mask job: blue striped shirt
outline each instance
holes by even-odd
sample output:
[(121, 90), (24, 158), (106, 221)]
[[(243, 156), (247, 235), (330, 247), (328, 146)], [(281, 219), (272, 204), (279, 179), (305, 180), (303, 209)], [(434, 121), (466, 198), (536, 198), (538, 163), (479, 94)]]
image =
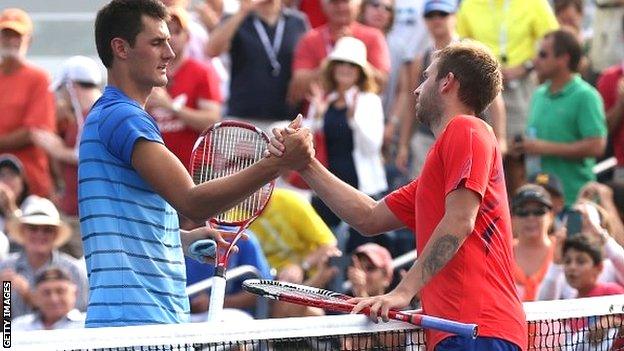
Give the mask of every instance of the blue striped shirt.
[(78, 190), (80, 222), (90, 288), (90, 295), (86, 323), (86, 327), (100, 327), (163, 323), (176, 323), (187, 322), (189, 318), (189, 305), (185, 290), (185, 265), (180, 241), (178, 217), (175, 210), (143, 180), (131, 165), (132, 151), (137, 140), (142, 139), (164, 143), (155, 121), (133, 100), (116, 88), (108, 86), (87, 117), (84, 127), (79, 150)]

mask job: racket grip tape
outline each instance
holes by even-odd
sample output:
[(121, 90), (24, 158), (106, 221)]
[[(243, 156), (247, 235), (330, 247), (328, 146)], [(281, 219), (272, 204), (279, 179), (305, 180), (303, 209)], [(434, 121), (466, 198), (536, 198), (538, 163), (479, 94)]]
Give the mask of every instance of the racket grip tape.
[(215, 275), (213, 278), (213, 285), (211, 289), (210, 302), (207, 319), (209, 322), (220, 321), (220, 316), (222, 315), (225, 293), (226, 284), (226, 280), (223, 276)]
[(478, 334), (478, 328), (476, 324), (470, 324), (453, 321), (431, 316), (421, 315), (416, 314), (411, 316), (413, 323), (428, 329), (433, 329), (458, 335), (463, 337), (476, 338)]

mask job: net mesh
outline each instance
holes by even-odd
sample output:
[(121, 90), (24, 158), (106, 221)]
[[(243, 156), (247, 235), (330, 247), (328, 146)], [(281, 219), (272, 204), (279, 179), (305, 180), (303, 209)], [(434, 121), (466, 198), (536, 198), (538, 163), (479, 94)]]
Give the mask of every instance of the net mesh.
[[(184, 325), (164, 325), (73, 330), (42, 331), (13, 333), (13, 348), (20, 350), (177, 350), (238, 350), (242, 351), (259, 350), (389, 350), (426, 351), (425, 333), (419, 328), (399, 322), (373, 324), (363, 315), (341, 315), (336, 316), (254, 320), (233, 320), (216, 323), (199, 323)], [(624, 295), (562, 301), (525, 303), (528, 323), (529, 350), (560, 351), (624, 351)]]
[[(237, 173), (262, 159), (264, 151), (268, 148), (268, 139), (262, 132), (256, 129), (249, 129), (225, 124), (221, 124), (210, 130), (198, 140), (193, 151), (191, 163), (191, 174), (196, 185), (210, 180), (227, 176)], [(239, 204), (215, 217), (214, 220), (219, 223), (241, 223), (254, 216), (267, 202), (271, 194), (272, 188), (271, 184), (267, 184)]]

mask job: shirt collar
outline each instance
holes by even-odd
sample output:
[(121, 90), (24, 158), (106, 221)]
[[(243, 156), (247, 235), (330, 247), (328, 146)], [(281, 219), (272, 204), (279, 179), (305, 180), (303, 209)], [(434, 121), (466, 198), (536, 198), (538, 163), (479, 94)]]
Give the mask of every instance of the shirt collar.
[(582, 79), (579, 74), (574, 74), (571, 79), (567, 82), (561, 90), (555, 93), (550, 92), (550, 88), (552, 83), (550, 80), (547, 84), (547, 90), (550, 97), (555, 98), (564, 96), (570, 93), (574, 90), (578, 83)]

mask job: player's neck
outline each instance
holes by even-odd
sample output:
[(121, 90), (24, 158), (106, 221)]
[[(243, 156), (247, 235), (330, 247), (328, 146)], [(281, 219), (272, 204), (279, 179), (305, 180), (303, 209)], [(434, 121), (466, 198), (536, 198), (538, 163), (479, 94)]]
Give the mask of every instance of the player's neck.
[(443, 110), (442, 117), (439, 122), (431, 127), (433, 133), (436, 138), (442, 133), (450, 121), (454, 118), (459, 115), (467, 115), (474, 116), (476, 115), (474, 111), (460, 102), (455, 103), (447, 104)]
[(115, 87), (120, 90), (130, 98), (136, 101), (144, 108), (146, 103), (147, 99), (152, 92), (153, 86), (142, 86), (128, 78), (130, 74), (119, 74), (122, 72), (117, 72), (112, 69), (108, 71), (108, 85)]

